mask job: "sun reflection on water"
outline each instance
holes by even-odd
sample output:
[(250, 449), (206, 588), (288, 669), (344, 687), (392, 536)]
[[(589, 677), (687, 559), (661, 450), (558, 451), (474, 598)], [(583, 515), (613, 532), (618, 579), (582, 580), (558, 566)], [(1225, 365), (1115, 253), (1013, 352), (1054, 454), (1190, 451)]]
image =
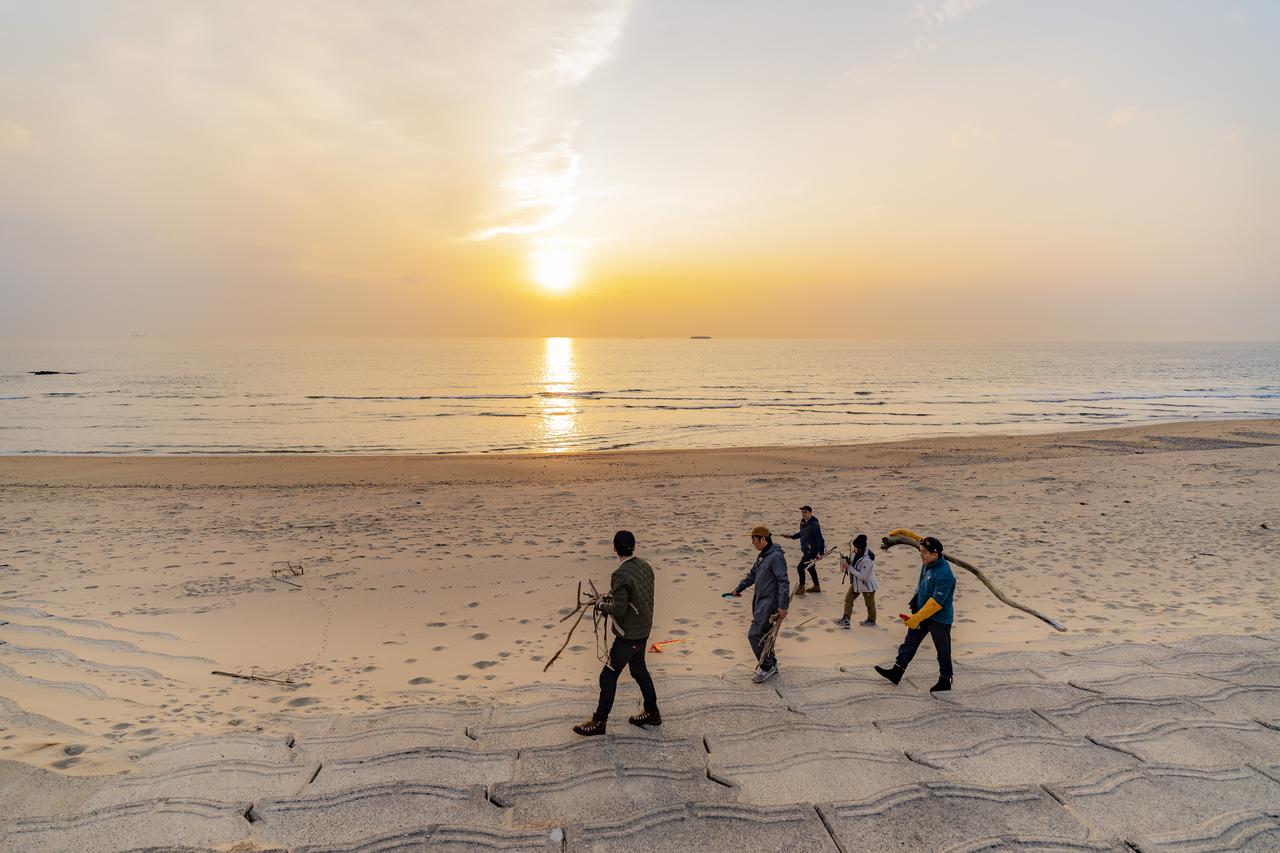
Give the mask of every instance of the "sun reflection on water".
[(541, 407), (542, 421), (542, 436), (546, 451), (561, 452), (570, 448), (577, 437), (576, 420), (577, 411), (575, 400), (570, 396), (555, 396), (573, 393), (576, 389), (577, 376), (572, 337), (545, 338), (542, 374), (540, 380), (542, 387)]

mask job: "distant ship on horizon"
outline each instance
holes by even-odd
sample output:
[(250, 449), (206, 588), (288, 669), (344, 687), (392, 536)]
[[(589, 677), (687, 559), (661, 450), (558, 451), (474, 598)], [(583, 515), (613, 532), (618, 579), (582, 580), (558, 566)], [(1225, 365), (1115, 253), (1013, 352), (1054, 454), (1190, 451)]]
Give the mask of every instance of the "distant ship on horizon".
[(706, 335), (691, 335), (689, 339), (698, 340), (710, 340), (712, 336)]

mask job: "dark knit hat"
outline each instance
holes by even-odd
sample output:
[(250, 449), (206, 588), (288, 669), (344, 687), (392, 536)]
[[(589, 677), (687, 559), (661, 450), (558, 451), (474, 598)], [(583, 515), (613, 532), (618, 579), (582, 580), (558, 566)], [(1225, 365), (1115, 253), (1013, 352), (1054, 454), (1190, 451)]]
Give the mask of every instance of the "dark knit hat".
[(853, 540), (853, 544), (855, 547), (865, 549), (868, 542), (867, 535), (860, 533)]

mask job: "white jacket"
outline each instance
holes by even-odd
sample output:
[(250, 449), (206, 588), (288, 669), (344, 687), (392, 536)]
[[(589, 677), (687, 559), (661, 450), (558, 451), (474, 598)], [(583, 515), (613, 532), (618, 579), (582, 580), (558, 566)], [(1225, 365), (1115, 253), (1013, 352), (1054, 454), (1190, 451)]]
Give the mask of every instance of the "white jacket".
[(856, 593), (875, 592), (878, 588), (875, 573), (875, 559), (864, 553), (852, 566), (846, 561), (844, 565)]

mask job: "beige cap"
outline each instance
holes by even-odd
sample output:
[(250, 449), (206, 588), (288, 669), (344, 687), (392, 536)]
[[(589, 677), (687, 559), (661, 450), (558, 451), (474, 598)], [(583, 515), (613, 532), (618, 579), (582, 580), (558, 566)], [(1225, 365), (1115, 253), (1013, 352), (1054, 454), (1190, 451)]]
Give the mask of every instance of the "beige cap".
[(751, 536), (771, 537), (771, 533), (767, 527), (763, 525), (758, 525), (751, 530)]

